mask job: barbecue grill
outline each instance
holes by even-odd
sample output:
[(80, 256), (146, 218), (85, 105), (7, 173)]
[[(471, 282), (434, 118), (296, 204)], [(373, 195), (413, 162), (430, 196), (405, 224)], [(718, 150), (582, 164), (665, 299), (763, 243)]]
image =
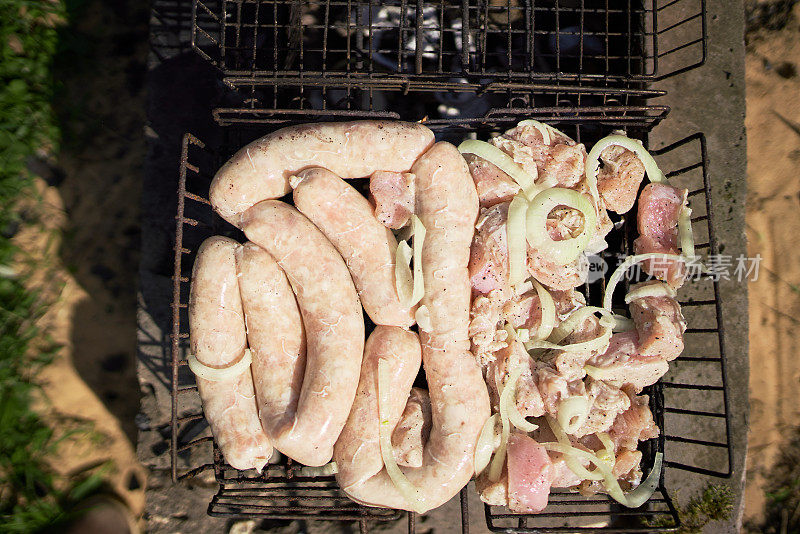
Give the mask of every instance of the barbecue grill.
[[(306, 477), (290, 459), (269, 465), (263, 474), (238, 471), (226, 465), (205, 424), (193, 376), (184, 361), (188, 348), (187, 309), (190, 271), (198, 245), (211, 234), (244, 239), (241, 233), (214, 214), (206, 197), (214, 172), (241, 146), (282, 126), (310, 122), (376, 118), (424, 120), (440, 140), (459, 141), (472, 134), (484, 139), (509, 128), (525, 117), (550, 123), (587, 145), (618, 129), (645, 142), (650, 131), (668, 115), (669, 107), (651, 102), (665, 93), (647, 88), (644, 82), (674, 74), (701, 64), (706, 57), (704, 2), (684, 0), (615, 6), (589, 0), (413, 3), (404, 0), (379, 3), (348, 1), (306, 2), (247, 1), (195, 2), (193, 6), (193, 47), (218, 67), (236, 105), (214, 109), (214, 118), (223, 131), (223, 142), (211, 147), (188, 133), (184, 138), (179, 177), (173, 288), (171, 466), (173, 481), (189, 478), (212, 469), (220, 488), (208, 506), (209, 515), (356, 522), (364, 533), (372, 524), (406, 518), (409, 532), (416, 532), (415, 514), (358, 505), (345, 497), (331, 477)], [(537, 515), (511, 513), (506, 508), (485, 506), (486, 527), (497, 532), (649, 532), (674, 531), (680, 523), (668, 484), (671, 474), (681, 470), (716, 477), (730, 477), (732, 456), (726, 383), (724, 336), (717, 280), (707, 275), (683, 287), (681, 304), (690, 326), (685, 337), (686, 348), (662, 380), (647, 390), (660, 437), (643, 443), (643, 466), (651, 465), (655, 452), (664, 452), (664, 467), (657, 492), (643, 508), (629, 511), (603, 495), (587, 497), (567, 492), (554, 492), (545, 511)], [(698, 254), (717, 254), (704, 136), (699, 132), (653, 152), (672, 184), (689, 189)], [(613, 270), (621, 255), (630, 253), (636, 224), (625, 217), (603, 258)], [(590, 305), (601, 300), (603, 279), (584, 287)], [(469, 531), (467, 488), (460, 493), (462, 533)], [(671, 47), (659, 53), (659, 43), (666, 34)]]

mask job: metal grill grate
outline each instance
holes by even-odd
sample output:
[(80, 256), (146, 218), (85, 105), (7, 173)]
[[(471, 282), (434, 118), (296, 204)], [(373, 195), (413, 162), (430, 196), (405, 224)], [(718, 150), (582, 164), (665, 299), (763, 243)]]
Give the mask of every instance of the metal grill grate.
[(705, 0), (484, 0), (416, 1), (312, 0), (308, 1), (254, 0), (194, 0), (192, 45), (201, 55), (218, 66), (231, 83), (241, 84), (250, 78), (299, 83), (322, 78), (339, 85), (401, 83), (448, 79), (466, 82), (566, 80), (607, 83), (651, 80), (669, 76), (703, 64), (706, 54)]
[[(213, 173), (238, 147), (282, 125), (313, 121), (386, 116), (378, 112), (300, 112), (296, 110), (275, 110), (253, 119), (248, 112), (225, 115), (235, 127), (225, 128), (226, 145), (211, 151), (191, 135), (185, 135), (180, 174), (176, 228), (173, 316), (172, 385), (172, 473), (175, 480), (191, 477), (204, 470), (213, 469), (221, 488), (208, 507), (211, 515), (358, 521), (363, 532), (369, 522), (398, 519), (399, 512), (358, 506), (345, 498), (331, 477), (302, 478), (290, 461), (271, 466), (264, 475), (237, 471), (224, 464), (202, 416), (193, 377), (185, 363), (188, 336), (187, 307), (190, 273), (196, 249), (205, 238), (216, 233), (241, 238), (241, 233), (213, 214), (206, 197)], [(648, 391), (661, 437), (642, 444), (646, 466), (657, 449), (665, 452), (665, 475), (677, 469), (726, 478), (731, 472), (731, 452), (725, 374), (725, 359), (718, 287), (714, 280), (703, 279), (685, 286), (683, 307), (689, 321), (684, 354), (671, 364), (670, 374)], [(645, 509), (632, 511), (619, 508), (603, 495), (587, 498), (571, 493), (555, 493), (545, 513), (535, 515), (513, 514), (502, 508), (486, 507), (486, 523), (491, 530), (509, 532), (573, 532), (577, 530), (628, 532), (651, 532), (670, 529), (643, 526), (642, 520), (678, 519), (662, 474), (659, 490)], [(581, 142), (591, 143), (615, 129), (625, 129), (631, 136), (643, 139), (660, 118), (626, 111), (597, 118), (578, 108), (560, 108), (556, 110), (526, 109), (497, 110), (481, 119), (440, 119), (426, 123), (437, 133), (437, 138), (457, 141), (473, 131), (483, 137), (507, 129), (524, 117), (551, 122)], [(705, 139), (700, 133), (654, 152), (673, 184), (689, 188), (694, 212), (693, 225), (700, 253), (716, 254), (708, 179), (705, 169)], [(629, 223), (624, 225), (626, 238), (611, 242), (612, 252), (628, 253), (634, 234)], [(602, 282), (588, 288), (589, 300), (599, 299)], [(415, 532), (413, 516), (409, 516), (409, 532)], [(462, 529), (467, 529), (468, 516), (462, 515)], [(462, 490), (462, 513), (466, 506), (465, 494)]]

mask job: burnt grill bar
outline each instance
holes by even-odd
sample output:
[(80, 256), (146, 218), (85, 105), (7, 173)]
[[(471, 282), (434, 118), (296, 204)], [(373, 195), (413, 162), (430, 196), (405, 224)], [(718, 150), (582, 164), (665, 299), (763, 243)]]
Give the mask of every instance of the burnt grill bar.
[(359, 0), (195, 0), (192, 7), (192, 45), (201, 56), (217, 65), (225, 76), (282, 77), (317, 75), (346, 82), (370, 83), (377, 80), (447, 79), (452, 77), (478, 79), (560, 80), (580, 83), (588, 81), (622, 86), (666, 77), (703, 65), (706, 55), (705, 0), (633, 0), (624, 3), (599, 0), (450, 0), (428, 1), (390, 0), (382, 2)]

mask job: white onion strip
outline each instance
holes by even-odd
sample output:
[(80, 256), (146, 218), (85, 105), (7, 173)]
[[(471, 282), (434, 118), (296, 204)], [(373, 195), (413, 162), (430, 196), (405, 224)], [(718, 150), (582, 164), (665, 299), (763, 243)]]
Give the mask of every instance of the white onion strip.
[(387, 473), (398, 491), (415, 511), (424, 510), (424, 499), (419, 490), (411, 483), (398, 466), (395, 460), (391, 443), (391, 434), (393, 429), (389, 428), (388, 412), (389, 398), (389, 376), (388, 361), (381, 358), (378, 362), (378, 409), (380, 422), (379, 427), (379, 440), (381, 454)]
[(509, 205), (506, 226), (508, 249), (509, 273), (509, 282), (513, 287), (524, 281), (528, 274), (527, 263), (526, 218), (528, 203), (524, 195), (519, 194), (514, 196)]
[(691, 215), (692, 211), (688, 206), (684, 206), (679, 213), (678, 222), (678, 230), (681, 254), (690, 260), (696, 258), (693, 232), (691, 224)]
[(334, 460), (322, 466), (317, 467), (303, 466), (300, 470), (300, 476), (305, 477), (313, 477), (328, 476), (333, 475), (338, 473), (338, 466)]
[[(579, 192), (569, 189), (554, 187), (541, 192), (530, 202), (527, 213), (527, 234), (528, 242), (550, 261), (559, 265), (566, 265), (574, 261), (586, 247), (595, 235), (596, 227), (596, 212), (589, 199)], [(563, 205), (580, 211), (583, 217), (583, 226), (581, 232), (577, 236), (557, 241), (552, 239), (547, 230), (547, 220), (551, 211), (559, 205)]]
[(517, 408), (516, 403), (516, 387), (523, 370), (522, 365), (517, 365), (510, 371), (508, 379), (501, 394), (500, 403), (500, 408), (501, 418), (505, 415), (513, 426), (525, 432), (534, 432), (539, 426), (526, 420), (521, 414)]
[(432, 332), (432, 325), (430, 317), (430, 312), (426, 305), (421, 305), (415, 313), (415, 319), (420, 330), (424, 332)]
[(470, 153), (480, 157), (497, 167), (512, 178), (521, 188), (527, 198), (532, 199), (541, 188), (535, 185), (536, 176), (532, 176), (528, 173), (507, 154), (500, 149), (489, 143), (482, 141), (469, 139), (462, 142), (458, 147), (460, 153)]
[(411, 306), (411, 302), (413, 293), (413, 275), (410, 266), (411, 259), (413, 255), (412, 249), (406, 241), (399, 241), (395, 254), (395, 286), (398, 298), (403, 306)]
[(586, 421), (590, 407), (588, 400), (582, 396), (573, 396), (561, 400), (558, 406), (557, 413), (557, 418), (559, 424), (566, 434), (574, 434)]
[(424, 296), (423, 266), (422, 265), (422, 251), (423, 245), (426, 235), (426, 229), (419, 218), (415, 215), (411, 215), (412, 231), (412, 244), (414, 264), (413, 269), (413, 289), (411, 301), (412, 306), (418, 303)]
[[(594, 454), (571, 446), (558, 443), (543, 443), (541, 444), (547, 451), (559, 452), (565, 456), (573, 455), (589, 461), (595, 465), (604, 482), (604, 486), (609, 495), (618, 502), (629, 508), (637, 508), (642, 505), (651, 497), (658, 485), (663, 461), (663, 453), (659, 452), (655, 455), (654, 465), (647, 478), (634, 490), (626, 495), (621, 488), (609, 465)], [(588, 480), (598, 480), (595, 475)], [(582, 474), (574, 473), (578, 476)]]
[(556, 318), (556, 310), (554, 301), (551, 294), (537, 281), (531, 278), (531, 283), (536, 290), (539, 300), (541, 312), (541, 320), (536, 333), (536, 338), (540, 340), (545, 340), (550, 336), (555, 326)]
[(527, 350), (541, 349), (566, 351), (573, 352), (590, 352), (600, 350), (607, 345), (612, 335), (614, 323), (609, 319), (604, 317), (600, 319), (602, 331), (598, 337), (586, 341), (565, 345), (561, 345), (547, 341), (532, 341), (524, 345)]
[(619, 266), (610, 277), (605, 290), (603, 301), (603, 307), (608, 310), (611, 310), (613, 293), (616, 287), (621, 280), (628, 268), (637, 263), (644, 261), (656, 259), (669, 260), (681, 260), (682, 256), (674, 254), (660, 253), (646, 253), (627, 257)]
[(603, 150), (610, 146), (615, 145), (620, 146), (634, 153), (642, 163), (645, 168), (646, 174), (650, 182), (663, 182), (667, 179), (656, 163), (653, 157), (644, 147), (640, 141), (632, 139), (624, 135), (614, 134), (601, 139), (593, 146), (587, 157), (586, 164), (586, 171), (587, 181), (596, 185), (597, 181), (596, 179), (600, 163), (600, 156)]
[(561, 427), (552, 416), (546, 415), (546, 419), (550, 427), (559, 443), (563, 448), (563, 450), (554, 452), (561, 452), (568, 468), (577, 476), (584, 480), (603, 480), (603, 475), (597, 472), (590, 471), (582, 465), (578, 458), (583, 450), (573, 447), (569, 438)]
[(498, 414), (494, 414), (487, 419), (483, 427), (478, 440), (474, 457), (474, 462), (475, 474), (478, 475), (484, 471), (489, 464), (491, 457), (495, 450), (497, 434), (496, 427), (500, 417)]
[(214, 382), (218, 382), (237, 377), (248, 370), (252, 361), (252, 354), (249, 348), (246, 348), (242, 357), (236, 362), (225, 367), (211, 367), (204, 364), (198, 360), (194, 354), (187, 355), (187, 361), (190, 369), (197, 377)]
[(633, 301), (641, 298), (654, 297), (666, 297), (675, 298), (676, 294), (675, 290), (667, 284), (663, 282), (657, 282), (643, 285), (634, 288), (625, 295), (625, 303), (629, 304)]

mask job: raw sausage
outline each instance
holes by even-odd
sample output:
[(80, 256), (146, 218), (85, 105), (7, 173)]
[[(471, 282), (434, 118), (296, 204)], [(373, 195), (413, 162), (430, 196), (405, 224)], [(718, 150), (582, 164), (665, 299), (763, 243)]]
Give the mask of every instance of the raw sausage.
[(334, 458), (338, 465), (337, 481), (343, 489), (362, 484), (383, 470), (379, 441), (378, 380), (377, 362), (382, 359), (389, 361), (391, 392), (388, 413), (389, 428), (395, 428), (406, 406), (409, 391), (418, 373), (421, 361), (420, 343), (416, 333), (398, 327), (376, 326), (366, 342), (356, 398), (347, 423), (334, 449)]
[(365, 327), (360, 303), (349, 272), (342, 258), (325, 236), (304, 216), (291, 206), (277, 200), (266, 200), (254, 205), (242, 216), (242, 229), (249, 239), (266, 250), (284, 271), (296, 296), (306, 334), (306, 368), (296, 413), (291, 426), (287, 426), (277, 438), (285, 447), (292, 447), (295, 461), (310, 466), (322, 466), (331, 459), (333, 446), (347, 419), (356, 391), (364, 345)]
[[(429, 309), (431, 330), (421, 334), (422, 358), (429, 387), (433, 424), (424, 452), (422, 466), (418, 468), (403, 468), (404, 473), (423, 497), (422, 513), (449, 501), (473, 476), (474, 451), (481, 429), (490, 414), (489, 397), (479, 366), (469, 350), (468, 326), (471, 288), (467, 269), (472, 235), (478, 212), (478, 197), (466, 163), (453, 145), (442, 142), (435, 145), (415, 163), (411, 171), (417, 178), (416, 212), (427, 230), (422, 256), (425, 292), (422, 302)], [(374, 419), (351, 417), (337, 445), (338, 480), (343, 490), (353, 499), (364, 504), (410, 510), (411, 506), (393, 484), (384, 468), (374, 474), (376, 450), (378, 427)], [(366, 404), (375, 403), (377, 386), (373, 378), (365, 386), (373, 389), (370, 395), (358, 396), (352, 413), (362, 413)], [(392, 410), (396, 410), (395, 402), (404, 403), (408, 389), (392, 393)], [(369, 454), (352, 454), (358, 447), (354, 443), (362, 442), (373, 448)], [(365, 458), (371, 459), (367, 470)], [(379, 356), (367, 355), (370, 360)]]
[(251, 143), (238, 151), (217, 173), (211, 185), (210, 198), (213, 208), (226, 220), (237, 226), (242, 213), (262, 200), (279, 198), (289, 192), (289, 177), (308, 167), (323, 167), (344, 178), (368, 177), (375, 171), (407, 171), (418, 157), (433, 144), (433, 133), (422, 124), (397, 121), (354, 121), (350, 122), (306, 124), (280, 129)]
[[(236, 271), (235, 252), (241, 246), (229, 238), (215, 236), (208, 239), (200, 246), (193, 269), (189, 301), (190, 346), (192, 353), (201, 364), (211, 367), (227, 367), (239, 361), (244, 355), (246, 347), (245, 325)], [(261, 470), (272, 455), (272, 447), (259, 422), (251, 373), (249, 367), (243, 374), (218, 381), (212, 381), (197, 377), (197, 383), (205, 414), (217, 443), (227, 461), (232, 467), (242, 470), (252, 468)]]
[(294, 458), (297, 453), (292, 447), (293, 442), (282, 439), (286, 428), (293, 424), (302, 385), (305, 366), (306, 345), (302, 319), (293, 293), (285, 274), (268, 252), (253, 243), (249, 242), (237, 250), (237, 265), (240, 274), (239, 283), (246, 323), (248, 343), (252, 353), (252, 367), (259, 414), (262, 424), (274, 447), (287, 456)]
[(400, 302), (395, 285), (395, 256), (397, 241), (391, 231), (378, 221), (368, 200), (350, 185), (330, 171), (322, 168), (311, 168), (300, 172), (292, 181), (294, 188), (293, 198), (296, 208), (310, 219), (326, 236), (343, 257), (349, 269), (365, 310), (373, 322), (380, 325), (401, 326), (410, 326), (414, 324), (414, 307), (405, 306)]

